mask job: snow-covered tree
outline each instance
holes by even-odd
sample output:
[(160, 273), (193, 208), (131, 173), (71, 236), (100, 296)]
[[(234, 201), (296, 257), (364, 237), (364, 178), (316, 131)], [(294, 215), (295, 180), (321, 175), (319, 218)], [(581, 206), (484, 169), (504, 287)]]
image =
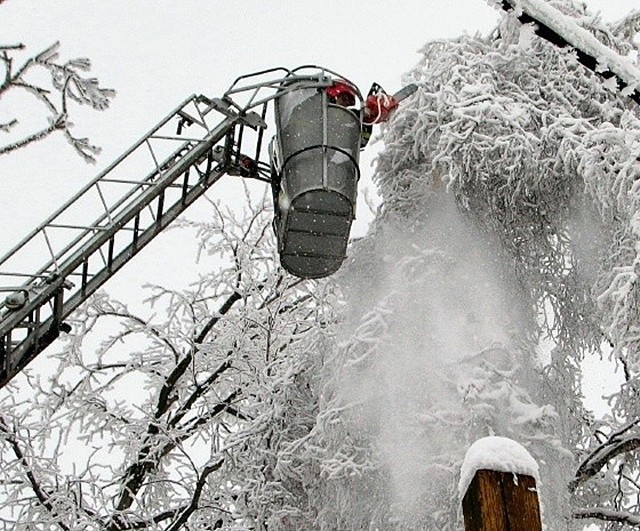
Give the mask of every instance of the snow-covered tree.
[[(466, 449), (478, 438), (494, 434), (518, 440), (539, 461), (544, 522), (553, 531), (580, 529), (592, 521), (608, 531), (638, 527), (640, 421), (637, 396), (639, 382), (637, 288), (640, 227), (637, 208), (640, 149), (638, 109), (633, 102), (579, 64), (571, 50), (560, 50), (534, 36), (533, 30), (506, 14), (495, 33), (427, 43), (421, 63), (407, 76), (420, 90), (402, 105), (384, 132), (386, 148), (379, 157), (376, 178), (384, 202), (371, 233), (351, 247), (348, 263), (332, 280), (300, 282), (279, 273), (267, 214), (256, 204), (242, 220), (222, 211), (211, 225), (195, 225), (203, 250), (225, 263), (185, 292), (153, 287), (154, 314), (137, 315), (101, 294), (76, 316), (75, 329), (52, 377), (26, 376), (30, 392), (16, 383), (0, 404), (3, 461), (0, 515), (16, 529), (309, 529), (460, 530), (459, 471)], [(606, 24), (572, 0), (548, 1), (623, 57), (637, 61), (640, 14), (632, 14), (617, 24)], [(606, 356), (624, 373), (624, 385), (610, 400), (611, 412), (601, 419), (583, 407), (581, 366), (587, 356)], [(103, 321), (120, 322), (121, 330), (95, 346)]]
[[(2, 77), (0, 84), (0, 102), (15, 98), (19, 103), (15, 102), (8, 107), (23, 110), (20, 115), (7, 114), (5, 110), (0, 119), (0, 132), (4, 138), (0, 146), (0, 156), (43, 139), (59, 131), (82, 158), (89, 162), (93, 162), (100, 149), (91, 143), (88, 138), (77, 137), (72, 132), (73, 125), (71, 118), (73, 105), (86, 105), (98, 110), (106, 109), (116, 92), (101, 86), (96, 78), (86, 76), (92, 66), (88, 58), (76, 58), (61, 62), (59, 55), (60, 44), (56, 42), (41, 52), (25, 58), (25, 45), (20, 43), (16, 44), (0, 44), (0, 65)], [(43, 111), (33, 112), (38, 105)], [(0, 112), (8, 106), (0, 104)]]
[[(367, 334), (350, 337), (360, 361), (362, 352), (387, 359), (383, 378), (372, 380), (388, 393), (385, 382), (398, 377), (403, 404), (414, 402), (405, 418), (396, 411), (390, 416), (413, 428), (406, 440), (425, 457), (421, 465), (414, 459), (404, 466), (411, 474), (398, 482), (414, 497), (421, 493), (407, 479), (422, 485), (422, 493), (397, 528), (456, 529), (451, 494), (457, 468), (470, 438), (494, 433), (521, 440), (541, 462), (543, 504), (549, 529), (581, 528), (583, 517), (604, 520), (611, 530), (638, 523), (637, 433), (637, 326), (634, 264), (637, 244), (638, 110), (635, 104), (579, 64), (571, 51), (561, 50), (535, 37), (532, 29), (506, 15), (499, 29), (488, 37), (476, 36), (426, 44), (422, 63), (407, 77), (422, 89), (398, 114), (384, 135), (387, 148), (380, 157), (377, 178), (383, 198), (383, 210), (371, 246), (372, 262), (389, 257), (392, 272), (379, 274), (381, 288), (375, 319), (377, 333), (371, 338), (371, 312), (362, 317)], [(625, 369), (626, 383), (612, 401), (611, 417), (596, 420), (582, 407), (580, 366), (584, 356), (600, 354), (605, 349)], [(637, 52), (638, 13), (609, 27), (572, 1), (549, 2), (620, 54), (634, 58)], [(384, 450), (385, 427), (377, 427), (378, 452)], [(393, 459), (402, 446), (388, 444)], [(503, 354), (503, 366), (496, 362), (496, 348)], [(400, 296), (392, 296), (389, 287), (398, 286)], [(419, 373), (423, 381), (407, 385)], [(444, 370), (448, 377), (431, 376)]]
[[(10, 529), (92, 529), (109, 530), (140, 529), (284, 529), (305, 528), (298, 515), (305, 492), (301, 479), (286, 473), (287, 465), (276, 453), (282, 441), (299, 439), (313, 419), (316, 404), (306, 383), (313, 371), (322, 331), (334, 317), (324, 312), (330, 292), (316, 291), (315, 285), (282, 274), (274, 264), (274, 248), (270, 214), (265, 209), (266, 198), (259, 199), (242, 216), (217, 206), (211, 223), (185, 223), (184, 231), (195, 231), (203, 258), (217, 265), (184, 292), (152, 287), (149, 314), (134, 313), (103, 293), (93, 298), (73, 319), (73, 330), (53, 372), (46, 377), (28, 371), (2, 393), (0, 424), (2, 468), (0, 483), (0, 520)], [(289, 420), (293, 410), (300, 422)]]
[[(344, 290), (346, 310), (318, 382), (318, 415), (312, 431), (299, 443), (307, 477), (319, 478), (313, 489), (317, 529), (460, 529), (461, 521), (456, 484), (463, 455), (474, 439), (493, 434), (510, 437), (524, 443), (541, 465), (541, 496), (547, 529), (582, 529), (587, 521), (598, 521), (602, 529), (625, 529), (638, 524), (636, 357), (635, 269), (637, 218), (635, 204), (638, 164), (636, 104), (580, 65), (571, 51), (561, 50), (535, 37), (532, 30), (507, 15), (494, 34), (427, 43), (423, 60), (406, 79), (419, 85), (419, 93), (399, 110), (384, 134), (386, 148), (379, 159), (376, 177), (384, 201), (373, 232), (351, 249), (352, 261), (338, 279)], [(625, 371), (626, 383), (611, 400), (611, 415), (598, 419), (582, 405), (581, 366), (585, 356), (607, 356)], [(609, 27), (573, 1), (550, 2), (623, 56), (636, 57), (637, 13)]]

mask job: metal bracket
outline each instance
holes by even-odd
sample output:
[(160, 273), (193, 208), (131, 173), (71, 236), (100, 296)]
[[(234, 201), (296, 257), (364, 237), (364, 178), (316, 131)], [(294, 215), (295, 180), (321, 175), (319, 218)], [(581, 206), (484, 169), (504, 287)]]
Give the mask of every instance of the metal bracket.
[(267, 129), (267, 122), (258, 114), (252, 111), (247, 113), (241, 111), (239, 112), (233, 109), (239, 109), (229, 97), (224, 97), (222, 98), (215, 98), (211, 100), (212, 108), (228, 117), (237, 118), (242, 122), (254, 129)]

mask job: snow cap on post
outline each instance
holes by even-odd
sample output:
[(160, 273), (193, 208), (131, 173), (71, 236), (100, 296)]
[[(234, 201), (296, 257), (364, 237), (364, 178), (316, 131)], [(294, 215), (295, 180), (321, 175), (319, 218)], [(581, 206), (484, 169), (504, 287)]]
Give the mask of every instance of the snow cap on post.
[(525, 448), (517, 442), (505, 437), (490, 436), (477, 440), (467, 451), (461, 469), (461, 474), (458, 489), (460, 500), (464, 497), (469, 486), (478, 470), (489, 470), (531, 476), (539, 486), (539, 468), (537, 462)]

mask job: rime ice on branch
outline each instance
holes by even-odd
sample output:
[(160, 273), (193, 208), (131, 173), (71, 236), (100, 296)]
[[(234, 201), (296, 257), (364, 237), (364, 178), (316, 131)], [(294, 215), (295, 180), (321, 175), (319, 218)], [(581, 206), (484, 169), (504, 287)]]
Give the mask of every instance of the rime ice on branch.
[[(0, 124), (0, 131), (13, 136), (7, 143), (0, 144), (0, 156), (45, 138), (60, 130), (78, 154), (88, 162), (95, 162), (95, 156), (100, 152), (100, 148), (90, 143), (88, 139), (75, 136), (71, 133), (72, 123), (69, 119), (70, 103), (89, 106), (96, 110), (105, 110), (115, 95), (115, 90), (101, 87), (97, 79), (85, 75), (91, 68), (90, 60), (86, 58), (76, 58), (63, 62), (59, 61), (59, 43), (57, 42), (40, 53), (16, 64), (20, 52), (25, 48), (23, 44), (9, 45), (0, 45), (0, 64), (4, 69), (4, 78), (0, 83), (0, 98), (9, 92), (20, 91), (33, 97), (45, 107), (46, 125), (35, 126), (36, 130), (19, 130), (20, 118), (13, 117)], [(48, 84), (40, 81), (37, 73), (46, 71), (50, 77)]]
[(546, 2), (538, 0), (503, 0), (502, 7), (510, 12), (512, 6), (516, 15), (521, 22), (528, 24), (532, 21), (537, 27), (535, 31), (542, 37), (562, 48), (568, 45), (574, 49), (578, 57), (578, 61), (604, 78), (613, 81), (612, 89), (616, 86), (621, 89), (623, 94), (631, 97), (640, 105), (640, 71), (629, 57), (622, 56), (601, 42), (591, 33), (586, 29), (579, 26), (573, 18), (566, 15)]

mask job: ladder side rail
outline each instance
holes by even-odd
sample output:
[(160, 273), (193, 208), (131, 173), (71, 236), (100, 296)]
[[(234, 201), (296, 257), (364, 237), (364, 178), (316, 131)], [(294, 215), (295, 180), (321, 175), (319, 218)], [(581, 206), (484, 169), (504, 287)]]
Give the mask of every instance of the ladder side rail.
[(121, 213), (108, 230), (95, 233), (89, 241), (65, 262), (59, 266), (59, 270), (47, 280), (47, 284), (42, 291), (26, 303), (24, 307), (10, 312), (0, 323), (0, 336), (3, 336), (27, 317), (34, 308), (46, 304), (56, 292), (63, 288), (68, 277), (82, 264), (85, 259), (111, 240), (115, 234), (145, 208), (190, 167), (198, 162), (211, 149), (231, 131), (238, 119), (229, 117), (223, 120), (212, 132), (205, 141), (193, 149), (160, 179), (156, 182), (156, 186), (150, 187), (138, 196), (135, 204)]
[(38, 236), (44, 228), (51, 223), (98, 183), (104, 177), (141, 146), (146, 140), (178, 114), (181, 110), (192, 102), (197, 101), (197, 96), (191, 95), (155, 126), (146, 134), (142, 137), (130, 148), (82, 188), (70, 199), (61, 207), (33, 230), (11, 249), (0, 258), (0, 266), (5, 263), (8, 259), (31, 240)]
[(128, 208), (121, 211), (113, 220), (112, 225), (107, 232), (99, 233), (92, 243), (85, 248), (75, 259), (71, 259), (60, 268), (64, 272), (75, 269), (81, 262), (81, 256), (94, 252), (111, 239), (114, 233), (121, 229), (145, 208), (164, 193), (166, 189), (176, 182), (189, 168), (199, 163), (215, 145), (227, 136), (235, 125), (238, 119), (226, 118), (199, 144), (194, 146), (156, 181), (154, 186), (146, 187)]

